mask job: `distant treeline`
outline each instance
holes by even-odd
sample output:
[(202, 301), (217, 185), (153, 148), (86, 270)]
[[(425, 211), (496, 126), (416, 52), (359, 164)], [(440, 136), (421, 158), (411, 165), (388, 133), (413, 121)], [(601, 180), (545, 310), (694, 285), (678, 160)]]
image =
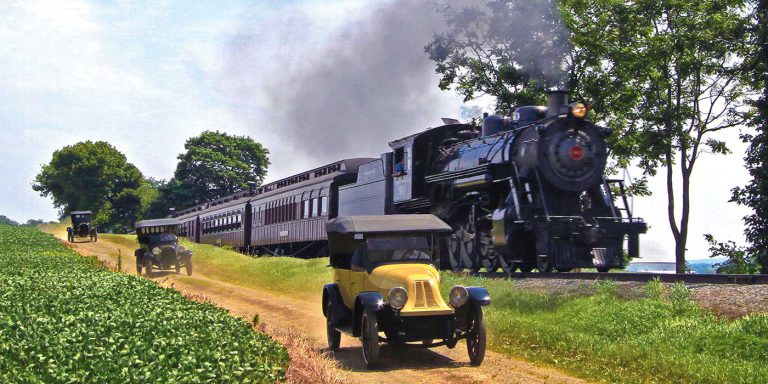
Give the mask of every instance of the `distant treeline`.
[(26, 223), (19, 223), (11, 219), (4, 215), (0, 215), (0, 225), (10, 225), (17, 226), (32, 227), (36, 227), (37, 225), (50, 223), (51, 225), (57, 223), (52, 221), (51, 222), (47, 222), (43, 220), (28, 219)]
[[(43, 165), (31, 188), (44, 197), (50, 197), (61, 218), (66, 219), (71, 211), (89, 210), (93, 212), (93, 224), (102, 232), (128, 233), (136, 221), (169, 216), (171, 208), (180, 209), (229, 195), (249, 188), (249, 182), (261, 185), (269, 163), (268, 150), (249, 137), (229, 135), (225, 133), (207, 131), (185, 142), (185, 152), (175, 157), (178, 161), (173, 177), (166, 180), (160, 180), (145, 176), (127, 157), (111, 144), (103, 141), (86, 141), (66, 146), (53, 152), (51, 162)], [(173, 161), (169, 153), (168, 161)]]

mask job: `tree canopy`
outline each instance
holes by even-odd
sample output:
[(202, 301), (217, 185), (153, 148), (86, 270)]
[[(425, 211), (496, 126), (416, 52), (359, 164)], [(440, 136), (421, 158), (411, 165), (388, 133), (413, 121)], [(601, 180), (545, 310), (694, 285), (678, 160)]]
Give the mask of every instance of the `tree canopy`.
[(127, 162), (126, 157), (113, 146), (103, 141), (84, 141), (55, 151), (50, 162), (42, 167), (33, 184), (33, 189), (45, 197), (51, 197), (55, 207), (59, 209), (60, 216), (64, 217), (72, 210), (90, 210), (94, 212), (94, 222), (102, 230), (110, 230), (123, 231), (132, 227), (141, 209), (142, 204), (148, 204), (149, 199), (142, 174), (133, 164)]
[(749, 245), (745, 251), (759, 267), (761, 273), (768, 273), (768, 0), (758, 0), (752, 15), (752, 37), (748, 44), (749, 50), (745, 61), (743, 74), (745, 82), (755, 91), (761, 95), (751, 104), (752, 108), (748, 116), (749, 125), (754, 129), (754, 133), (745, 133), (742, 138), (749, 146), (745, 156), (745, 164), (752, 178), (746, 186), (733, 188), (733, 201), (751, 208), (755, 211), (744, 218), (746, 226), (745, 233)]
[(206, 131), (199, 136), (188, 139), (185, 145), (186, 152), (178, 156), (179, 161), (173, 179), (162, 185), (160, 189), (163, 194), (162, 198), (174, 207), (179, 208), (220, 198), (248, 188), (248, 182), (254, 182), (260, 186), (270, 163), (268, 159), (269, 151), (250, 137), (230, 135), (226, 133)]
[[(488, 0), (485, 7), (443, 8), (450, 30), (438, 36), (425, 48), (436, 64), (442, 89), (454, 87), (468, 99), (482, 93), (496, 96), (499, 110), (505, 113), (515, 106), (541, 100), (546, 86), (556, 85), (549, 73), (566, 73), (559, 83), (568, 85), (572, 95), (590, 101), (593, 118), (616, 131), (609, 143), (616, 165), (626, 166), (634, 161), (649, 175), (654, 175), (660, 167), (666, 171), (669, 226), (675, 238), (678, 269), (683, 270), (690, 213), (690, 185), (692, 170), (703, 152), (728, 153), (727, 144), (712, 137), (712, 133), (741, 124), (744, 117), (736, 112), (744, 94), (740, 69), (745, 48), (748, 22), (742, 0), (641, 0), (632, 2), (609, 0), (573, 0), (534, 2), (518, 0)], [(528, 56), (537, 45), (553, 64), (548, 72), (533, 64)], [(681, 178), (679, 185), (674, 181), (678, 174)]]

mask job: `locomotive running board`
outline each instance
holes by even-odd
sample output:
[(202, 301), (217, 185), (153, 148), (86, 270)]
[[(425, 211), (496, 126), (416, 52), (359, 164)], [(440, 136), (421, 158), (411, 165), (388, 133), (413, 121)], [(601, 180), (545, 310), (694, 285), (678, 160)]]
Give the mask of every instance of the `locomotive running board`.
[(471, 168), (453, 171), (430, 175), (425, 177), (425, 181), (427, 184), (447, 181), (481, 175), (487, 174), (488, 170), (490, 166), (490, 163), (486, 163), (481, 165)]

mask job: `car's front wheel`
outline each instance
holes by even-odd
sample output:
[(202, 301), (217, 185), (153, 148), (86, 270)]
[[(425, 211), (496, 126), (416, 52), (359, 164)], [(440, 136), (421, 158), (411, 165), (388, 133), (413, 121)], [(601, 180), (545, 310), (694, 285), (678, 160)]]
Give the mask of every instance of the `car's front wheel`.
[(152, 265), (152, 261), (150, 258), (146, 258), (144, 261), (144, 265), (145, 273), (146, 276), (151, 276), (152, 274), (153, 267)]
[(375, 368), (377, 362), (379, 350), (378, 329), (378, 325), (376, 315), (374, 312), (365, 310), (361, 323), (361, 334), (363, 358), (366, 366), (369, 370)]
[(136, 266), (137, 274), (140, 275), (141, 275), (142, 271), (142, 265), (140, 261), (137, 261)]
[(191, 276), (193, 271), (193, 267), (192, 264), (191, 259), (188, 259), (185, 264), (187, 276)]
[(476, 308), (470, 316), (469, 327), (467, 337), (467, 349), (471, 364), (476, 366), (481, 364), (484, 358), (486, 346), (486, 327), (482, 307), (478, 306)]
[(333, 324), (332, 319), (333, 308), (331, 299), (327, 301), (326, 308), (327, 337), (328, 347), (331, 351), (335, 351), (339, 349), (340, 345), (341, 333), (337, 330)]

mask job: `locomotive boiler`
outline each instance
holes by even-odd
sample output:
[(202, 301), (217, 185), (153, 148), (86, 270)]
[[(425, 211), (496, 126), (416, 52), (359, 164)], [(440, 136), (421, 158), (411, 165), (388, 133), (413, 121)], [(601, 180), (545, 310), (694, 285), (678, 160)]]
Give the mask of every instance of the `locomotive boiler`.
[(512, 117), (492, 116), (485, 118), (481, 129), (454, 121), (389, 143), (393, 151), (359, 167), (357, 182), (339, 189), (339, 215), (372, 214), (433, 213), (451, 225), (454, 231), (443, 243), (441, 259), (443, 266), (456, 270), (496, 270), (500, 267), (507, 271), (568, 271), (574, 268), (595, 268), (599, 271), (623, 267), (627, 258), (638, 257), (638, 237), (648, 229), (643, 220), (633, 217), (628, 206), (622, 181), (608, 179), (605, 175), (607, 152), (605, 139), (611, 132), (586, 119), (587, 107), (582, 102), (569, 103), (566, 91), (549, 92), (547, 106), (525, 106), (517, 108)]

